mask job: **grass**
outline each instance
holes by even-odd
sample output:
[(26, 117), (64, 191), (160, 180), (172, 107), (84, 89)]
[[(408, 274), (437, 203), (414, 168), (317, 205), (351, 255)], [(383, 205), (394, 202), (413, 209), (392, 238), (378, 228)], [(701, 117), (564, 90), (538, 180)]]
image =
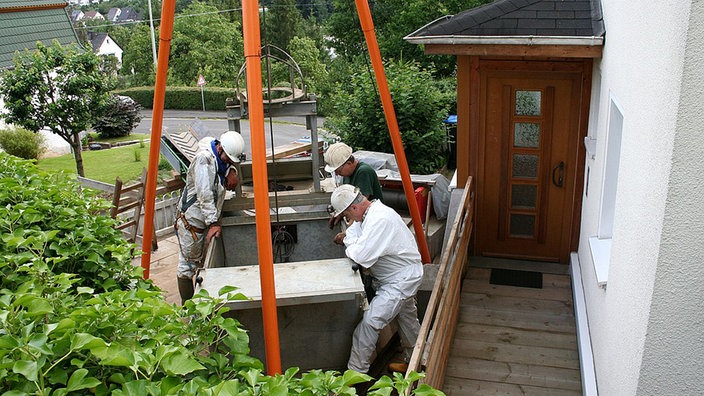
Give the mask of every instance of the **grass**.
[[(85, 177), (111, 184), (115, 183), (116, 177), (120, 177), (124, 184), (139, 181), (143, 168), (148, 168), (149, 152), (149, 142), (102, 150), (88, 151), (83, 151), (82, 154)], [(69, 174), (76, 174), (76, 165), (73, 153), (57, 157), (41, 159), (37, 165), (40, 169), (52, 172), (64, 171)]]

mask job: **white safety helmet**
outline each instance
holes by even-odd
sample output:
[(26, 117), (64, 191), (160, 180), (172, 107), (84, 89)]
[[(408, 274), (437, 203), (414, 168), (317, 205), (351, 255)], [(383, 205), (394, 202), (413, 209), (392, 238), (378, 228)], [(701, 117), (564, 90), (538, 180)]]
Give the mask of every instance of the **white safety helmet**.
[(239, 157), (243, 152), (245, 147), (245, 143), (243, 138), (240, 133), (233, 131), (228, 131), (221, 135), (219, 140), (222, 147), (229, 159), (235, 163), (239, 163)]
[(335, 210), (333, 216), (338, 216), (348, 208), (356, 199), (361, 193), (358, 187), (348, 184), (344, 184), (335, 188), (331, 195), (331, 204)]
[(352, 154), (352, 148), (346, 144), (341, 142), (331, 144), (324, 154), (324, 159), (326, 163), (325, 170), (328, 172), (333, 173), (341, 166), (347, 161)]

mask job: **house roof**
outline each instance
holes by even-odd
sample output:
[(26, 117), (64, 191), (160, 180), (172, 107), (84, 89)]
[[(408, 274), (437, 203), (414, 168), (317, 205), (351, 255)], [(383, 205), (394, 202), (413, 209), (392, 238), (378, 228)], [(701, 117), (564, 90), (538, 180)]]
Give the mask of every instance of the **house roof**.
[(104, 32), (98, 32), (96, 33), (90, 34), (89, 37), (94, 52), (99, 50), (103, 43), (107, 38), (108, 34)]
[(115, 22), (119, 16), (119, 15), (121, 12), (120, 8), (118, 8), (112, 7), (114, 8), (110, 8), (107, 15), (107, 19), (112, 22)]
[(66, 11), (67, 1), (55, 0), (3, 0), (0, 4), (0, 69), (5, 69), (13, 66), (12, 60), (16, 51), (22, 51), (36, 48), (36, 43), (39, 41), (50, 46), (55, 38), (63, 45), (79, 42)]
[(103, 15), (99, 12), (94, 10), (92, 11), (88, 11), (84, 14), (84, 18), (87, 19), (93, 19), (100, 20), (104, 19)]
[(408, 42), (419, 44), (475, 44), (546, 45), (602, 46), (605, 33), (599, 0), (497, 0), (489, 4), (468, 10), (455, 15), (450, 15), (437, 19), (405, 37)]
[(141, 18), (140, 14), (137, 11), (130, 7), (123, 7), (117, 21), (119, 23), (131, 22), (132, 21), (140, 20)]

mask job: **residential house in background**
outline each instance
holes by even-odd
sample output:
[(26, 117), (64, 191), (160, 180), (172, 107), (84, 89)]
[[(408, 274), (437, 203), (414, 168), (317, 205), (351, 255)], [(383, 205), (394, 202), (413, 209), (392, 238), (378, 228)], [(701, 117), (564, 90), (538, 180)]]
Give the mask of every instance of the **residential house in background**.
[(76, 22), (82, 20), (85, 15), (82, 10), (73, 10), (70, 17), (71, 21), (75, 23)]
[(119, 8), (114, 7), (109, 9), (107, 16), (107, 20), (112, 23), (116, 23), (118, 20), (121, 13), (121, 9)]
[(120, 24), (124, 23), (128, 23), (141, 20), (141, 15), (137, 11), (130, 7), (122, 8), (116, 23)]
[(101, 56), (114, 56), (117, 60), (117, 66), (120, 67), (122, 63), (122, 56), (123, 50), (108, 34), (103, 32), (92, 33), (88, 32), (88, 39), (91, 43), (93, 50), (93, 52)]
[(105, 20), (104, 16), (99, 12), (97, 11), (86, 11), (82, 19), (85, 20), (93, 20), (100, 21)]
[[(695, 395), (704, 388), (704, 210), (704, 142), (701, 131), (704, 120), (704, 2), (690, 0), (635, 3), (613, 0), (498, 0), (487, 5), (433, 21), (405, 38), (410, 42), (423, 45), (426, 54), (449, 54), (457, 56), (457, 186), (472, 176), (477, 186), (473, 253), (478, 256), (511, 258), (519, 265), (527, 260), (561, 263), (570, 267), (578, 332), (583, 394), (610, 396), (647, 395)], [(475, 386), (487, 385), (485, 378), (471, 378)]]

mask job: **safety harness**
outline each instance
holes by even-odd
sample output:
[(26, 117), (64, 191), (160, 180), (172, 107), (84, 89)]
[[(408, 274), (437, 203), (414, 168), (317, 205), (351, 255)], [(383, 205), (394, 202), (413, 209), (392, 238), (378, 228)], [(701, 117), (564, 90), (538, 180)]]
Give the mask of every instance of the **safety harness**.
[[(197, 194), (195, 194), (188, 200), (188, 186), (186, 186), (182, 193), (174, 227), (176, 230), (178, 227), (178, 220), (181, 219), (186, 229), (191, 233), (194, 240), (198, 239), (196, 234), (202, 234), (206, 229), (193, 226), (186, 220), (185, 212), (194, 204), (197, 199)], [(216, 171), (212, 186), (212, 192), (215, 200), (217, 197), (217, 183), (219, 183), (219, 172)]]

